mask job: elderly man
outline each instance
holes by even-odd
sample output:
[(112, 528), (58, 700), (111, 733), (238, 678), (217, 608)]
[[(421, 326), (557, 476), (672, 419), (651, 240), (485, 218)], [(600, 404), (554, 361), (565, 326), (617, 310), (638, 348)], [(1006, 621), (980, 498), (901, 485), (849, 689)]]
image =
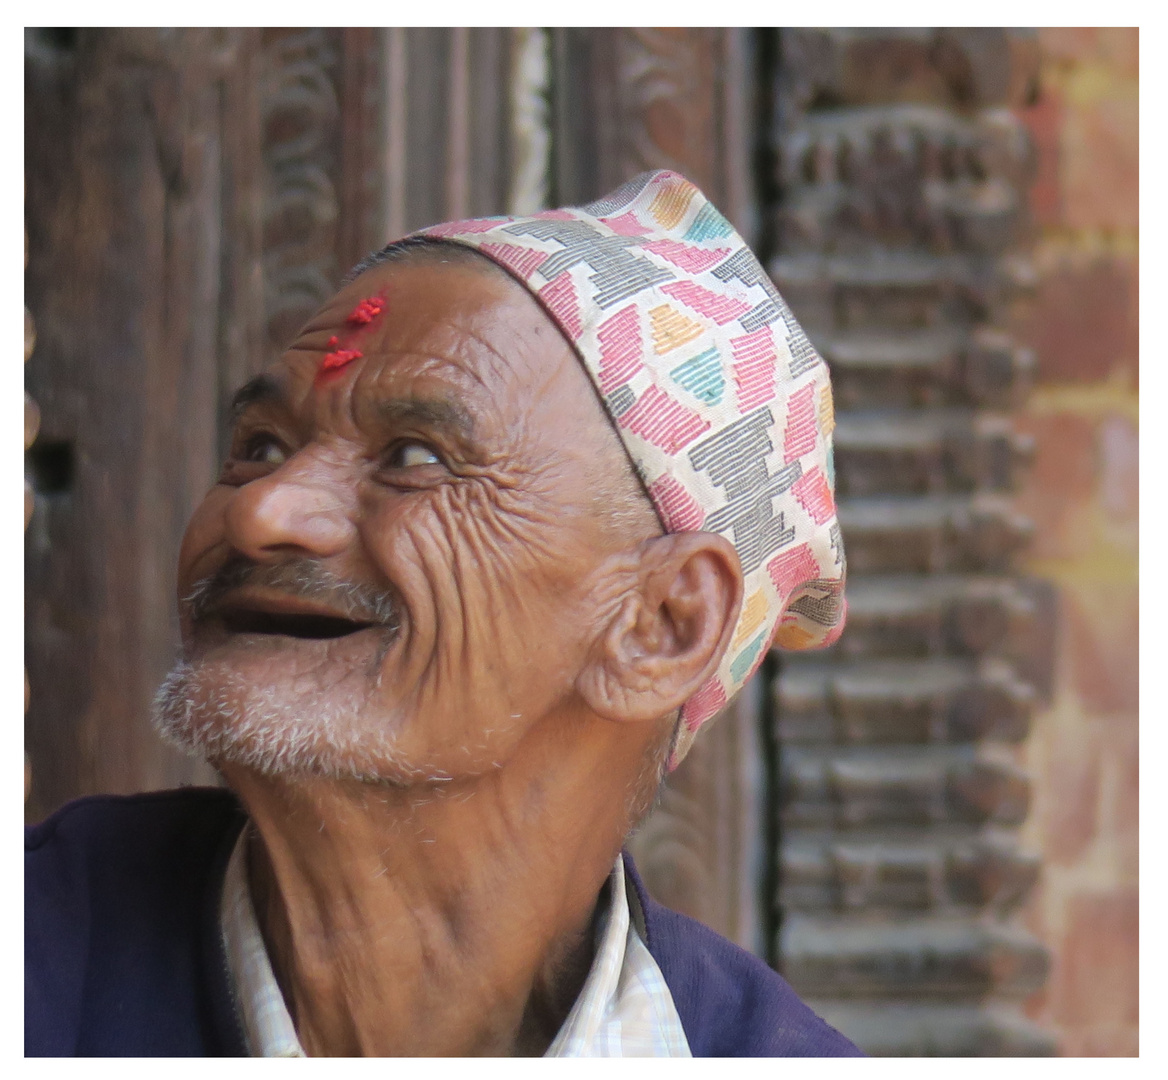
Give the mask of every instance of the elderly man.
[(744, 243), (691, 183), (667, 172), (644, 175), (589, 207), (441, 225), (372, 255), (301, 333), (279, 364), (236, 394), (232, 443), (219, 480), (190, 520), (178, 566), (183, 655), (157, 696), (155, 722), (164, 736), (215, 764), (229, 787), (75, 802), (29, 832), (26, 843), (26, 1053), (40, 1054), (463, 1055), (843, 1055), (857, 1052), (760, 961), (648, 897), (621, 846), (696, 733), (750, 677), (772, 643), (799, 648), (830, 643), (842, 627), (843, 556), (831, 493), (831, 405), (826, 370)]

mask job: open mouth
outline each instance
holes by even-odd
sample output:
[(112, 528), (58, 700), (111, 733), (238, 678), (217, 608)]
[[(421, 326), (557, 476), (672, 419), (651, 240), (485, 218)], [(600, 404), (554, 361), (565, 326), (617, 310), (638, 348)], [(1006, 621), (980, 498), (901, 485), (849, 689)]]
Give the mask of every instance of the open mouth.
[(278, 613), (245, 609), (228, 609), (218, 613), (219, 620), (229, 633), (283, 636), (305, 639), (337, 639), (365, 630), (377, 624), (324, 615), (296, 613)]

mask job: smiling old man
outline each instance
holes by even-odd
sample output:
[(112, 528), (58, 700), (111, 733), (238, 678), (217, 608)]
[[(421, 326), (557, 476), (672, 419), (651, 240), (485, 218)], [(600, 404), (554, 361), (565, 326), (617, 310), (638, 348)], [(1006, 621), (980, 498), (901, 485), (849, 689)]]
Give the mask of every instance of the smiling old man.
[(844, 560), (832, 495), (830, 388), (825, 368), (742, 239), (692, 184), (668, 171), (643, 175), (588, 207), (438, 225), (367, 258), (279, 361), (236, 394), (232, 443), (220, 478), (191, 518), (179, 560), (182, 657), (158, 694), (154, 719), (163, 736), (214, 763), (228, 787), (80, 800), (29, 831), (26, 840), (26, 1052), (30, 1054), (303, 1055), (843, 1055), (857, 1053), (760, 961), (648, 897), (622, 845), (696, 735), (753, 673), (772, 644), (801, 649), (833, 642), (843, 625)]

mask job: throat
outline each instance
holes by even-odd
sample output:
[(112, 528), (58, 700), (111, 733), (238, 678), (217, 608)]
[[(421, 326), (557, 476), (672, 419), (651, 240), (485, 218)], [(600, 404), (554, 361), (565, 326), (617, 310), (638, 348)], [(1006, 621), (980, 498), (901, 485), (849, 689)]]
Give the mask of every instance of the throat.
[[(472, 819), (475, 800), (449, 802), (460, 808), (434, 844), (418, 843), (418, 820), (398, 820), (394, 829), (370, 829), (369, 817), (325, 800), (277, 809), (240, 791), (255, 823), (248, 846), (248, 877), (256, 915), (274, 974), (304, 1050), (311, 1056), (543, 1056), (584, 988), (593, 961), (597, 911), (609, 902), (605, 863), (577, 879), (550, 863), (545, 874), (533, 870), (530, 853), (506, 852), (488, 835), (468, 845), (467, 836), (484, 823)], [(442, 815), (429, 814), (429, 828), (434, 828)]]

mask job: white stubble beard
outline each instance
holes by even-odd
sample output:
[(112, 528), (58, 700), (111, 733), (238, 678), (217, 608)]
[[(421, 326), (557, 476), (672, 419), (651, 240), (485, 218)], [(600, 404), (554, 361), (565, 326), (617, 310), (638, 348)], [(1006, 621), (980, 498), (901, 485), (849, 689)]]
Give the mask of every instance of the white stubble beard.
[(151, 721), (165, 742), (215, 765), (229, 762), (268, 776), (292, 776), (394, 783), (449, 779), (437, 769), (401, 760), (394, 737), (385, 731), (371, 731), (354, 724), (355, 709), (342, 709), (319, 693), (298, 691), (287, 696), (270, 687), (260, 688), (218, 663), (178, 661), (161, 685), (152, 702)]

